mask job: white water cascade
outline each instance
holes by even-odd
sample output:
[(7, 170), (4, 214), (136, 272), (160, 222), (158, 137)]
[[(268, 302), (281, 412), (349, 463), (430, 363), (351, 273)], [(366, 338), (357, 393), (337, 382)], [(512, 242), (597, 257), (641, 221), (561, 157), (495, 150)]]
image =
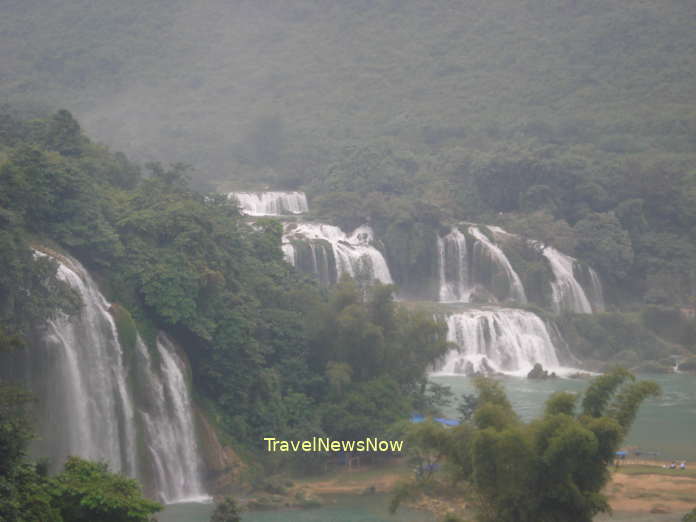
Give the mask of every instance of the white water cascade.
[(448, 235), (437, 238), (438, 251), (439, 285), (438, 298), (440, 302), (470, 302), (472, 294), (478, 287), (504, 301), (509, 301), (519, 304), (525, 304), (527, 300), (522, 282), (503, 251), (475, 226), (470, 226), (467, 230), (471, 237), (472, 245), (467, 247), (467, 237), (455, 226)]
[(469, 302), (471, 290), (469, 279), (469, 268), (466, 238), (458, 228), (453, 228), (450, 233), (443, 238), (437, 236), (437, 242), (439, 258), (439, 277), (440, 283), (438, 299), (442, 302)]
[(435, 374), (466, 374), (499, 372), (514, 375), (526, 375), (533, 367), (535, 363), (540, 363), (546, 370), (558, 371), (561, 367), (551, 336), (544, 322), (536, 315), (528, 311), (516, 309), (494, 307), (490, 308), (472, 309), (450, 314), (446, 318), (448, 329), (448, 341), (457, 345), (457, 349), (451, 350), (435, 369)]
[(302, 192), (294, 191), (287, 192), (279, 191), (267, 191), (263, 192), (229, 192), (228, 198), (237, 200), (243, 214), (251, 216), (262, 216), (285, 215), (301, 214), (307, 212), (308, 206), (306, 195)]
[(145, 438), (160, 497), (164, 503), (185, 502), (200, 502), (210, 498), (205, 494), (202, 481), (201, 470), (202, 463), (199, 454), (192, 405), (187, 383), (187, 364), (169, 338), (163, 334), (159, 334), (156, 343), (158, 363), (154, 361), (144, 343), (138, 338), (137, 343), (138, 354), (142, 358), (139, 362), (139, 369), (143, 372), (145, 403), (140, 411), (145, 429)]
[[(544, 257), (549, 261), (555, 280), (551, 283), (552, 289), (552, 305), (555, 312), (569, 311), (576, 313), (593, 313), (593, 307), (584, 290), (575, 277), (574, 272), (575, 259), (562, 253), (550, 246), (546, 246), (543, 251)], [(595, 270), (589, 269), (592, 286), (594, 290), (597, 311), (603, 309), (603, 301), (601, 284)]]
[[(319, 223), (286, 224), (283, 240), (284, 244), (283, 249), (286, 260), (298, 268), (315, 275), (323, 283), (328, 284), (336, 282), (344, 273), (363, 283), (369, 283), (376, 280), (384, 284), (394, 283), (383, 254), (373, 246), (374, 240), (372, 229), (367, 226), (361, 226), (348, 235), (338, 227)], [(306, 255), (300, 252), (306, 250)]]
[(474, 262), (478, 265), (484, 264), (484, 260), (486, 260), (502, 269), (509, 285), (509, 297), (516, 302), (524, 305), (527, 301), (524, 288), (518, 275), (511, 265), (504, 252), (476, 227), (473, 226), (468, 229), (470, 233), (477, 241), (474, 246)]
[(60, 259), (56, 276), (79, 294), (83, 305), (77, 314), (70, 316), (61, 313), (47, 324), (30, 349), (11, 361), (15, 377), (24, 377), (28, 388), (36, 395), (40, 438), (33, 449), (38, 456), (49, 457), (54, 468), (60, 468), (68, 456), (73, 455), (108, 463), (110, 470), (138, 478), (144, 483), (146, 492), (165, 502), (176, 502), (186, 498), (202, 499), (204, 495), (191, 401), (185, 377), (186, 365), (168, 340), (162, 336), (157, 339), (156, 356), (152, 357), (138, 336), (134, 349), (126, 350), (119, 341), (116, 325), (110, 311), (111, 306), (103, 296), (87, 271), (74, 259)]
[(605, 305), (602, 285), (601, 280), (595, 270), (588, 266), (590, 281), (590, 300), (593, 306), (593, 310), (596, 312), (601, 312), (605, 310)]

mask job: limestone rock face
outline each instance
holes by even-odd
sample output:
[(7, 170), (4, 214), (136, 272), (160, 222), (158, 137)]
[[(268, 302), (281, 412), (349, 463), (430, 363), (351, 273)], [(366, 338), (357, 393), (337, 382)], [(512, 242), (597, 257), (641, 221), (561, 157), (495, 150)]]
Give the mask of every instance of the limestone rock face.
[(201, 443), (201, 452), (205, 467), (208, 472), (206, 477), (211, 493), (215, 495), (226, 494), (239, 484), (240, 475), (246, 466), (242, 460), (232, 447), (223, 445), (218, 437), (215, 429), (202, 411), (196, 410), (199, 428), (199, 435)]

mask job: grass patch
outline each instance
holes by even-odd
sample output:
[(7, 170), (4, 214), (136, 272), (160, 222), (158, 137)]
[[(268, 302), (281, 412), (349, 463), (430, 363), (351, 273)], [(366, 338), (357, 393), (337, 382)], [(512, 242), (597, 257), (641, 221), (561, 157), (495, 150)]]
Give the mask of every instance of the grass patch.
[(676, 470), (646, 465), (624, 465), (619, 468), (618, 473), (622, 473), (628, 475), (660, 475), (674, 477), (687, 477), (696, 479), (696, 469), (692, 468), (688, 468), (684, 470)]

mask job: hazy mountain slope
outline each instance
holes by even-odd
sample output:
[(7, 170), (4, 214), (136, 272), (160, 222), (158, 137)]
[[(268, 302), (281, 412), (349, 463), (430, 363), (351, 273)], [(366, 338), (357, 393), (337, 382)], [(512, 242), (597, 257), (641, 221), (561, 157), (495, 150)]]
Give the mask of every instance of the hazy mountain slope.
[(2, 70), (0, 89), (3, 99), (15, 102), (31, 99), (63, 105), (76, 112), (90, 130), (107, 142), (144, 158), (175, 157), (198, 165), (211, 179), (224, 179), (228, 172), (273, 165), (279, 152), (295, 157), (385, 135), (399, 148), (440, 154), (443, 147), (485, 148), (498, 141), (518, 141), (528, 136), (572, 143), (592, 143), (609, 151), (686, 153), (694, 146), (696, 112), (688, 102), (696, 98), (696, 4), (689, 1), (635, 0), (550, 2), (546, 0), (396, 1), (345, 2), (300, 0), (286, 3), (205, 1), (29, 1), (4, 2), (0, 24)]

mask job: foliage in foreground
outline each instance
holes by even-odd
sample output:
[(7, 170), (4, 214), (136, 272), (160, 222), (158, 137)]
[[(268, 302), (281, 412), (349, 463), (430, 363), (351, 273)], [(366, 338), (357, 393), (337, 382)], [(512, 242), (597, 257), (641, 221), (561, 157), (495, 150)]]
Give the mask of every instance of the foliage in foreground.
[(108, 472), (107, 464), (91, 462), (74, 457), (69, 458), (65, 465), (65, 470), (54, 477), (46, 476), (46, 465), (29, 463), (25, 460), (27, 445), (33, 434), (27, 415), (26, 408), (31, 399), (27, 393), (7, 385), (0, 385), (0, 521), (25, 522), (92, 522), (96, 520), (107, 522), (148, 522), (152, 515), (163, 508), (159, 504), (144, 498), (138, 482), (118, 474)]
[[(609, 479), (608, 468), (634, 420), (640, 405), (645, 399), (659, 394), (659, 387), (652, 381), (636, 381), (632, 374), (622, 369), (617, 369), (593, 380), (579, 403), (576, 395), (565, 392), (554, 393), (548, 400), (542, 417), (527, 423), (522, 422), (514, 412), (500, 383), (489, 379), (477, 379), (478, 405), (472, 420), (450, 430), (437, 423), (426, 423), (412, 427), (410, 438), (419, 456), (426, 455), (429, 463), (446, 459), (452, 479), (466, 483), (481, 522), (590, 522), (596, 514), (611, 511), (606, 497), (601, 491)], [(425, 485), (431, 476), (424, 473), (418, 480), (401, 488), (411, 493)], [(404, 494), (397, 493), (391, 508), (395, 510)]]
[(216, 507), (211, 517), (210, 522), (240, 522), (241, 518), (239, 514), (239, 509), (236, 502), (233, 497), (227, 495)]

